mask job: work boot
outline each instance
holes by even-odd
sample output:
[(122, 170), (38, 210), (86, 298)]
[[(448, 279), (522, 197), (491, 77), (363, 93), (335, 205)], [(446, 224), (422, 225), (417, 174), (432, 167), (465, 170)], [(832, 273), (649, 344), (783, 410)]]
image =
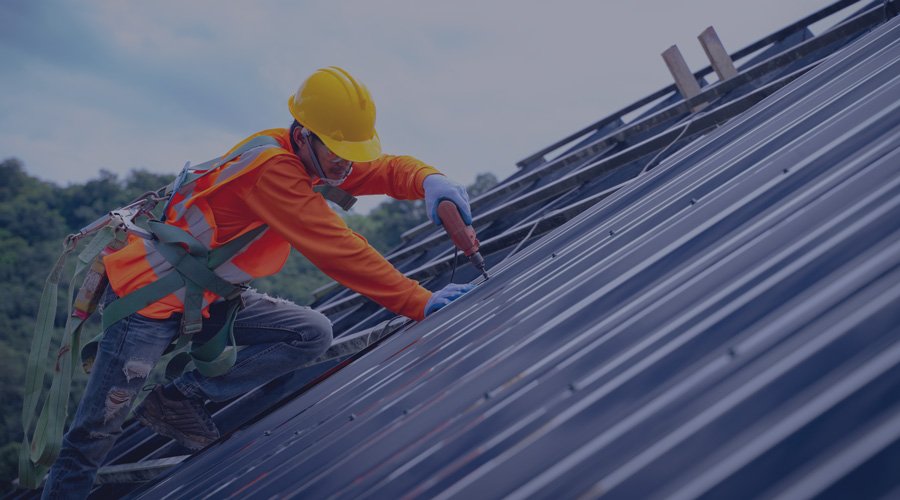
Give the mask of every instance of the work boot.
[(186, 397), (179, 399), (173, 399), (166, 397), (162, 385), (157, 384), (149, 395), (134, 409), (134, 414), (142, 424), (157, 433), (170, 438), (187, 448), (193, 450), (199, 450), (216, 440), (220, 435), (216, 426), (201, 400)]

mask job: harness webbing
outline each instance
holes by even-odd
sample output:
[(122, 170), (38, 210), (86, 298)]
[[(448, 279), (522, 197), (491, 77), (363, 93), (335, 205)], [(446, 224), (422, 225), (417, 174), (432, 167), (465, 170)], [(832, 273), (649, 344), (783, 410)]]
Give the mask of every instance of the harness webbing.
[[(75, 249), (74, 243), (67, 239), (63, 250), (46, 281), (42, 295), (26, 371), (26, 379), (22, 418), (24, 434), (19, 456), (19, 484), (27, 488), (37, 488), (49, 466), (55, 461), (61, 447), (63, 428), (66, 420), (73, 373), (72, 352), (79, 349), (81, 331), (87, 319), (72, 315), (72, 305), (75, 284), (78, 278), (100, 253), (117, 236), (114, 228), (108, 227), (101, 230), (79, 255), (67, 295), (68, 316), (53, 370), (53, 380), (36, 420), (35, 415), (43, 390), (47, 356), (54, 332), (54, 322), (58, 299), (58, 287), (67, 258)], [(33, 423), (34, 427), (33, 437), (29, 437)]]

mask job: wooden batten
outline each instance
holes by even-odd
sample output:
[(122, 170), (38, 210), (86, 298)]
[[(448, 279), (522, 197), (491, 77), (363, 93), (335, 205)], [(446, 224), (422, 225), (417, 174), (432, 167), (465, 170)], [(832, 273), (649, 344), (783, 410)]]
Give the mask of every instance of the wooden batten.
[(720, 81), (725, 81), (737, 75), (737, 71), (731, 58), (724, 47), (714, 28), (710, 25), (697, 37)]

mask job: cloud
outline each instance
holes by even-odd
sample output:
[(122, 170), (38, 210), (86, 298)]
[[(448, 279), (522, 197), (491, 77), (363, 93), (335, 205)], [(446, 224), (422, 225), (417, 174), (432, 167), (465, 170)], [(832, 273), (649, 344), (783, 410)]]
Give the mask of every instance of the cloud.
[(105, 2), (21, 1), (0, 2), (0, 15), (8, 22), (0, 35), (0, 85), (0, 156), (20, 156), (29, 172), (63, 181), (80, 181), (94, 176), (100, 167), (123, 173), (139, 165), (158, 172), (175, 172), (188, 159), (198, 163), (218, 154), (256, 130), (287, 125), (286, 99), (315, 67), (343, 65), (367, 84), (377, 101), (379, 131), (388, 152), (415, 155), (443, 169), (462, 182), (470, 182), (479, 172), (492, 171), (502, 178), (514, 172), (515, 161), (669, 83), (659, 52), (677, 42), (694, 69), (707, 63), (694, 37), (708, 25), (715, 24), (727, 47), (733, 51), (825, 5), (827, 0), (742, 2), (647, 0), (638, 4), (622, 0), (546, 2), (523, 0), (424, 2), (410, 0), (325, 2), (264, 1), (255, 3), (210, 1)]

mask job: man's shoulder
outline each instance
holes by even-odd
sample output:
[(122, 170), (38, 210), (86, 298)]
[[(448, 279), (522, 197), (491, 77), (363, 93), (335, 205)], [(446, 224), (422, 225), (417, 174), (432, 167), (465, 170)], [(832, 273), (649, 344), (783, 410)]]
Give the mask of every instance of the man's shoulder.
[(232, 152), (248, 145), (261, 146), (274, 146), (286, 153), (293, 153), (291, 144), (289, 138), (289, 133), (288, 129), (280, 128), (268, 129), (257, 132), (247, 137), (236, 144), (229, 152)]
[(278, 151), (273, 151), (264, 157), (255, 170), (255, 178), (265, 177), (269, 181), (287, 184), (293, 184), (299, 182), (312, 185), (312, 179), (297, 156), (291, 152), (288, 154)]
[(292, 150), (288, 138), (288, 129), (268, 129), (256, 133), (239, 142), (227, 155), (232, 155), (236, 153), (241, 155), (233, 161), (242, 162), (243, 166), (240, 172), (228, 179), (228, 183), (235, 187), (251, 185), (256, 185), (263, 176), (267, 181), (274, 181), (287, 184), (294, 184), (300, 181), (311, 182), (297, 155)]

